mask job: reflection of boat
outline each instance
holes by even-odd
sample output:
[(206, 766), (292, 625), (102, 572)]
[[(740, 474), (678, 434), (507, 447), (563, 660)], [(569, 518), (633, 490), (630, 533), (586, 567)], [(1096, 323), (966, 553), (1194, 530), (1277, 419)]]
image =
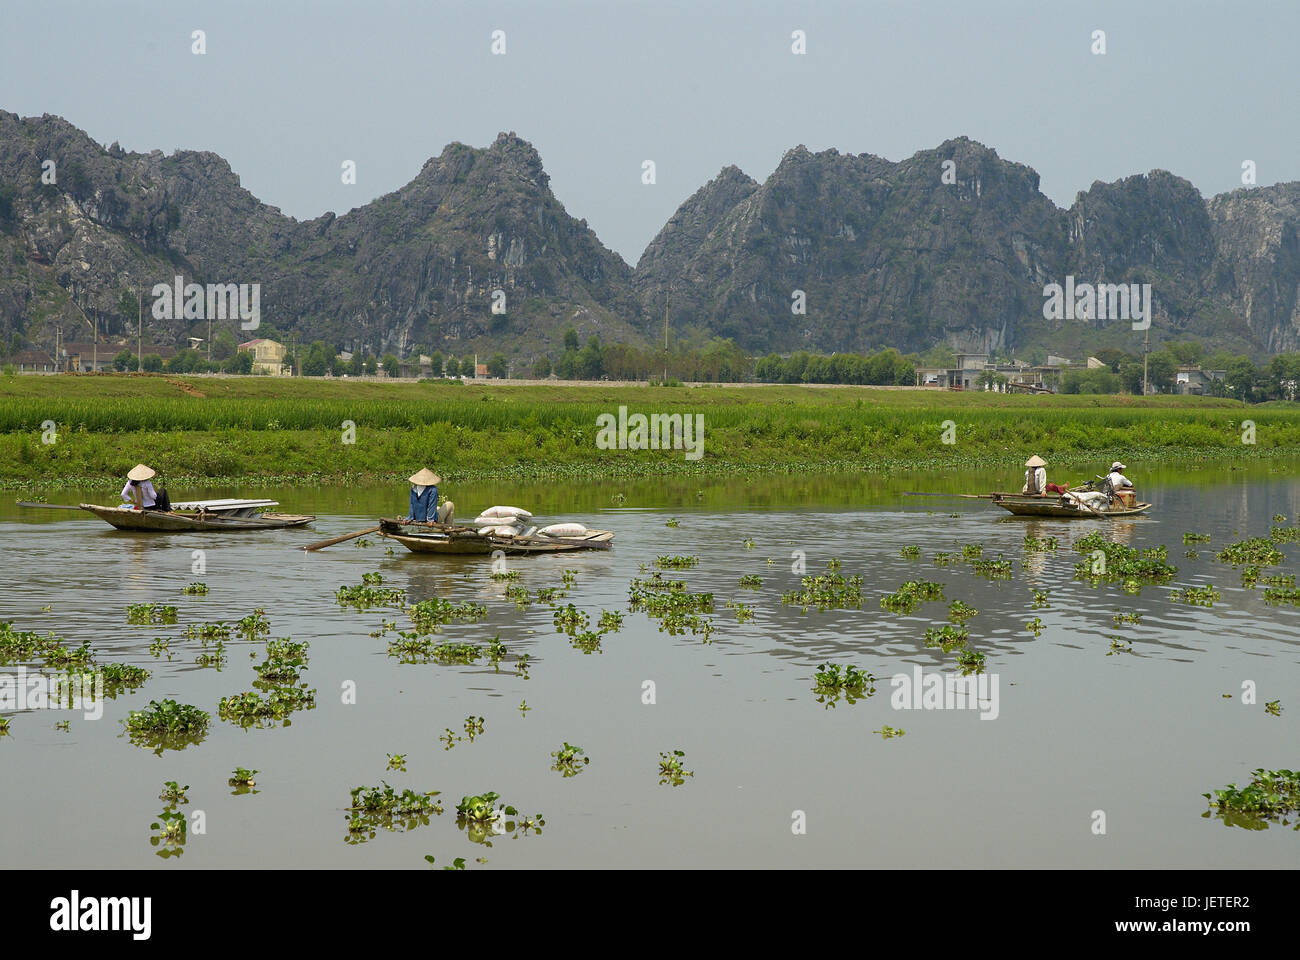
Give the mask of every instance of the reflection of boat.
[(1125, 505), (1120, 501), (1094, 510), (1063, 497), (1049, 498), (1015, 494), (995, 494), (988, 495), (994, 504), (1017, 516), (1094, 519), (1127, 517), (1144, 514), (1153, 504), (1140, 502), (1131, 507)]
[(267, 507), (279, 506), (274, 500), (227, 500), (198, 501), (176, 504), (172, 511), (143, 511), (81, 503), (80, 508), (100, 518), (120, 530), (158, 532), (211, 531), (244, 531), (288, 528), (302, 526), (315, 521), (315, 516), (259, 512)]
[(395, 540), (412, 552), (451, 555), (489, 555), (499, 550), (507, 554), (546, 553), (591, 549), (611, 549), (613, 532), (591, 530), (579, 536), (569, 537), (556, 537), (537, 535), (531, 537), (483, 535), (474, 527), (434, 524), (409, 524), (396, 520), (380, 520), (380, 535)]

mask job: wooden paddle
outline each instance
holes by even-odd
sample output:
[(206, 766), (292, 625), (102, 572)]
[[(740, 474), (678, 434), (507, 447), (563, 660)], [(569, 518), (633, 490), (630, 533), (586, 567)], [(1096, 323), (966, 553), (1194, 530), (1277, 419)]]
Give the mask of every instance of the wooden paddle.
[(996, 494), (969, 494), (947, 493), (919, 492), (906, 491), (901, 495), (922, 496), (945, 497), (976, 499), (990, 499), (1002, 495)]
[(18, 501), (16, 506), (24, 508), (38, 508), (53, 509), (80, 510), (82, 507), (75, 505), (59, 505), (37, 502), (32, 502)]
[(315, 551), (333, 545), (360, 537), (380, 530), (380, 526), (375, 526), (329, 539), (312, 543), (303, 547), (303, 551)]

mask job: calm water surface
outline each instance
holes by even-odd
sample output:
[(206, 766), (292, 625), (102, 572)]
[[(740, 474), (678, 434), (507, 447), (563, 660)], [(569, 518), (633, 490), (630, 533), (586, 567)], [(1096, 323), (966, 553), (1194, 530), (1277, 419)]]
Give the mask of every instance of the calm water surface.
[[(405, 507), (403, 489), (270, 491), (286, 510), (321, 514), (314, 528), (247, 535), (129, 535), (77, 514), (0, 508), (0, 619), (95, 646), (100, 661), (141, 664), (154, 672), (147, 685), (109, 701), (100, 721), (69, 711), (11, 712), (11, 735), (0, 741), (5, 780), (0, 863), (28, 867), (425, 866), (424, 854), (491, 867), (615, 866), (1144, 867), (1296, 866), (1300, 834), (1281, 827), (1251, 833), (1204, 818), (1203, 792), (1248, 778), (1253, 767), (1299, 767), (1300, 609), (1269, 606), (1213, 555), (1231, 540), (1267, 534), (1274, 514), (1300, 515), (1300, 481), (1294, 464), (1242, 470), (1172, 468), (1138, 477), (1156, 516), (1131, 522), (1014, 520), (982, 501), (899, 497), (900, 490), (981, 490), (990, 478), (836, 477), (709, 484), (596, 484), (579, 489), (506, 485), (449, 488), (463, 518), (493, 503), (515, 503), (549, 519), (579, 519), (617, 533), (613, 551), (509, 559), (528, 590), (561, 585), (562, 570), (577, 571), (569, 598), (595, 621), (603, 609), (625, 611), (624, 625), (589, 656), (570, 646), (544, 603), (520, 611), (490, 577), (490, 560), (415, 556), (378, 538), (307, 554), (296, 548)], [(882, 678), (914, 669), (952, 672), (954, 659), (922, 641), (958, 598), (979, 609), (969, 633), (998, 681), (999, 717), (984, 721), (972, 710), (894, 710), (887, 678), (872, 697), (826, 710), (810, 688), (817, 664), (850, 662)], [(289, 727), (244, 730), (215, 716), (218, 698), (250, 689), (263, 644), (230, 641), (223, 670), (196, 667), (201, 644), (181, 638), (185, 624), (237, 619), (262, 606), (275, 636), (308, 641), (316, 709), (295, 714)], [(488, 605), (484, 622), (443, 627), (445, 640), (484, 642), (498, 635), (511, 652), (500, 667), (402, 664), (387, 655), (382, 620), (410, 627), (402, 611), (340, 609), (333, 590), (375, 570), (414, 600), (436, 596)], [(658, 622), (628, 611), (628, 583), (664, 553), (699, 556), (697, 568), (666, 574), (715, 595), (713, 643), (659, 631)], [(1115, 586), (1074, 582), (1072, 541), (1101, 528), (1136, 548), (1166, 544), (1178, 578), (1130, 597)], [(414, 829), (347, 844), (349, 788), (380, 783), (441, 792), (447, 812)], [(126, 711), (169, 697), (213, 713), (209, 734), (199, 745), (157, 755), (122, 736)], [(818, 574), (833, 557), (865, 580), (862, 609), (806, 612), (781, 604), (781, 593), (798, 587), (794, 551)], [(458, 798), (486, 791), (547, 821), (542, 834), (475, 845), (454, 821)], [(164, 779), (190, 785), (188, 811), (203, 810), (207, 833), (190, 836), (183, 856), (163, 861), (149, 842)], [(934, 566), (932, 555), (977, 543), (1017, 561), (1011, 580), (988, 582), (967, 565)], [(910, 617), (881, 610), (878, 597), (912, 578), (943, 582), (946, 602), (922, 604)], [(150, 600), (179, 606), (177, 626), (127, 626), (125, 606)], [(679, 788), (658, 785), (657, 754), (682, 748), (695, 775)], [(568, 740), (593, 760), (578, 777), (561, 778), (548, 755)], [(1214, 583), (1223, 596), (1210, 610), (1170, 602), (1171, 589)], [(257, 793), (234, 797), (225, 780), (236, 765), (257, 769)], [(438, 736), (482, 715), (484, 733), (449, 750)], [(1025, 534), (1059, 537), (1060, 550), (1021, 560)], [(54, 502), (114, 501), (113, 491), (49, 492)], [(754, 621), (738, 624), (728, 599), (754, 606)], [(1295, 573), (1297, 547), (1282, 545), (1287, 561), (1270, 573)], [(1107, 656), (1112, 635), (1132, 640), (1132, 652)], [(157, 636), (171, 637), (171, 659), (148, 652)], [(407, 772), (387, 770), (387, 753), (407, 753)], [(1245, 680), (1258, 684), (1258, 706), (1240, 703)], [(1141, 612), (1142, 624), (1114, 627), (1118, 611)], [(1187, 530), (1212, 534), (1210, 544), (1183, 546)], [(182, 587), (201, 579), (209, 596), (182, 596)], [(1091, 833), (1095, 810), (1106, 811), (1106, 835)], [(791, 833), (793, 811), (806, 814), (806, 835)], [(191, 573), (192, 551), (205, 551), (206, 572)], [(742, 574), (762, 577), (761, 590), (739, 589)], [(526, 679), (514, 667), (517, 653), (533, 657)], [(1282, 699), (1281, 717), (1266, 716), (1262, 701)], [(1048, 590), (1048, 608), (1032, 609), (1033, 590)], [(889, 741), (874, 732), (886, 724), (907, 732)], [(644, 681), (654, 681), (657, 703), (642, 703)], [(1024, 625), (1038, 615), (1046, 627), (1036, 638)], [(900, 557), (906, 544), (919, 545), (921, 560)], [(355, 684), (356, 704), (342, 703), (346, 684)]]

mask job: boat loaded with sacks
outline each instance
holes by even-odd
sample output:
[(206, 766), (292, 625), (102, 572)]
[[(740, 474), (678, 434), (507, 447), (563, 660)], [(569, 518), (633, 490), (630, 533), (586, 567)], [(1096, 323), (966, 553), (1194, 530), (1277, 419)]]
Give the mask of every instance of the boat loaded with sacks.
[(593, 530), (580, 523), (560, 523), (539, 527), (528, 510), (508, 506), (494, 506), (484, 511), (469, 525), (446, 524), (434, 522), (410, 522), (394, 519), (380, 519), (379, 535), (396, 541), (412, 552), (452, 555), (489, 555), (499, 550), (507, 554), (548, 553), (592, 549), (611, 549), (613, 535), (611, 531)]

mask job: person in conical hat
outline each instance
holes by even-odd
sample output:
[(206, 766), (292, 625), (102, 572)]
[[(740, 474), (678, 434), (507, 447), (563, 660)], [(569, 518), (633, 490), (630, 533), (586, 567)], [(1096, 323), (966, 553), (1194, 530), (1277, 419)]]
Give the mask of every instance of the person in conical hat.
[(1026, 463), (1025, 483), (1022, 489), (1022, 494), (1037, 496), (1045, 495), (1047, 486), (1046, 473), (1046, 461), (1034, 454)]
[(155, 470), (143, 464), (138, 464), (127, 473), (127, 482), (121, 492), (122, 499), (132, 505), (133, 509), (140, 510), (147, 510), (158, 509), (157, 496), (152, 480), (158, 474)]
[(441, 477), (427, 468), (423, 468), (408, 479), (411, 484), (408, 515), (407, 522), (438, 523), (450, 524), (454, 515), (454, 504), (450, 501), (438, 504), (438, 485), (442, 482)]

